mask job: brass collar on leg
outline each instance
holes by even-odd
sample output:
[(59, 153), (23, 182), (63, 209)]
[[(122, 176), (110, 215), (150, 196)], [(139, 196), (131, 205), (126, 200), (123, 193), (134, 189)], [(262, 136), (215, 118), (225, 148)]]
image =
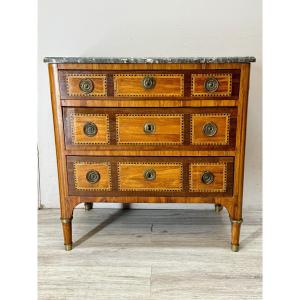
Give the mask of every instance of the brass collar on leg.
[(72, 217), (70, 218), (61, 218), (61, 222), (64, 224), (68, 224), (72, 222)]
[(243, 223), (243, 219), (242, 218), (238, 220), (236, 220), (230, 219), (231, 223), (234, 224), (242, 224)]

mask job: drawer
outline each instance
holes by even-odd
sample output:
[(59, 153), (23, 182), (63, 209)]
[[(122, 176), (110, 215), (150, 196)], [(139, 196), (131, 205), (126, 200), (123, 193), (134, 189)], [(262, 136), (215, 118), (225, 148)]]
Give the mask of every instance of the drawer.
[[(66, 149), (91, 150), (140, 150), (235, 150), (236, 134), (237, 108), (223, 108), (146, 108), (122, 108), (118, 109), (112, 108), (64, 108), (63, 113)], [(167, 146), (167, 148), (162, 148), (162, 146)]]
[(143, 74), (116, 74), (113, 76), (114, 86), (114, 96), (119, 97), (183, 97), (184, 93), (184, 74), (149, 74), (145, 73)]
[(144, 114), (136, 115), (128, 114), (120, 115), (116, 115), (117, 139), (117, 144), (150, 144), (163, 145), (177, 144), (179, 145), (183, 143), (183, 122), (184, 118), (183, 114), (154, 114), (156, 115)]
[(208, 70), (200, 72), (191, 72), (191, 97), (194, 97), (206, 99), (214, 98), (229, 99), (238, 99), (239, 94), (240, 74), (239, 70)]
[(88, 196), (139, 196), (143, 197), (152, 196), (192, 196), (214, 197), (231, 196), (233, 191), (233, 171), (234, 159), (231, 157), (96, 157), (68, 156), (67, 161), (69, 192), (70, 195)]
[(66, 72), (59, 72), (61, 98), (90, 98), (107, 97), (107, 74), (102, 74), (90, 72), (78, 71), (77, 72), (71, 71)]
[(182, 163), (165, 163), (155, 162), (151, 163), (145, 162), (118, 162), (118, 184), (119, 182), (118, 190), (123, 191), (182, 191)]

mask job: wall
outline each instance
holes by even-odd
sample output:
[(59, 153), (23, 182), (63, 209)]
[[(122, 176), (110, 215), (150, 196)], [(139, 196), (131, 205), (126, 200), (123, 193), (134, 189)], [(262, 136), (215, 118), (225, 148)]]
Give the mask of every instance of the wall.
[[(209, 0), (160, 0), (145, 1), (139, 0), (117, 1), (89, 0), (44, 0), (39, 2), (39, 27), (38, 71), (39, 77), (38, 140), (40, 153), (41, 195), (42, 204), (46, 207), (59, 207), (55, 150), (48, 79), (47, 65), (42, 62), (43, 56), (202, 56), (256, 56), (257, 62), (252, 65), (250, 87), (246, 152), (244, 202), (245, 207), (253, 209), (261, 209), (261, 137), (262, 65), (262, 40), (261, 32), (262, 15), (261, 0), (229, 0), (225, 1)], [(186, 206), (179, 206), (198, 208), (200, 205)], [(176, 205), (167, 205), (167, 207), (176, 207)], [(148, 207), (143, 205), (133, 207)]]

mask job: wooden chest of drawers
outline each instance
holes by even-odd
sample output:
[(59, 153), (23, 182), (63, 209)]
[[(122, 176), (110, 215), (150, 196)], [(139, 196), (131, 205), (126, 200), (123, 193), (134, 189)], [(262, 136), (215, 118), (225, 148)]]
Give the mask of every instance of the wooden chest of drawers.
[(231, 58), (153, 58), (149, 59), (93, 58), (45, 58), (45, 62), (49, 63), (49, 70), (58, 167), (61, 212), (65, 249), (72, 250), (72, 223), (73, 209), (80, 203), (85, 203), (87, 209), (95, 202), (142, 203), (215, 203), (216, 211), (220, 211), (224, 206), (228, 211), (232, 226), (231, 250), (238, 251), (242, 211), (243, 177), (248, 89), (249, 81), (250, 63), (256, 60), (252, 57), (233, 57)]

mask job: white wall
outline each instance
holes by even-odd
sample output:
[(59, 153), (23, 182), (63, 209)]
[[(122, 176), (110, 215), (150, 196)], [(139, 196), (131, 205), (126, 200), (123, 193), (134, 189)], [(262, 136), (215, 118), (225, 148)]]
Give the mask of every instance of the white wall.
[(252, 66), (249, 101), (245, 172), (244, 205), (249, 208), (261, 208), (261, 145), (262, 55), (261, 51), (262, 45), (261, 37), (262, 9), (260, 0), (155, 0), (150, 1), (134, 0), (121, 1), (85, 0), (40, 0), (39, 5), (39, 42), (38, 65), (39, 83), (38, 136), (40, 156), (41, 192), (41, 203), (46, 207), (59, 207), (57, 171), (48, 79), (47, 65), (42, 62), (43, 56), (198, 56), (256, 56), (257, 60)]

